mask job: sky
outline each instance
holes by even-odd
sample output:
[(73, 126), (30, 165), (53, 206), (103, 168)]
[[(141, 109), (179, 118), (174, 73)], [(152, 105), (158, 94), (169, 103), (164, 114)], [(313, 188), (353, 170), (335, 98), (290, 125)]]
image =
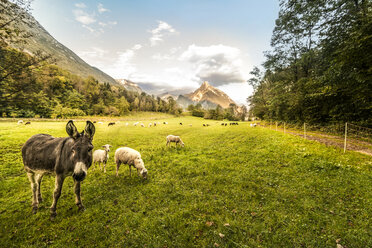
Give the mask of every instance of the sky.
[(160, 94), (166, 92), (177, 94), (189, 93), (195, 90), (205, 81), (222, 90), (239, 104), (246, 104), (246, 98), (252, 94), (252, 88), (248, 85), (249, 73), (254, 67), (262, 64), (264, 60), (263, 52), (270, 49), (270, 40), (278, 13), (279, 4), (277, 0), (120, 0), (85, 0), (81, 1), (67, 0), (34, 0), (32, 6), (32, 14), (51, 35), (74, 52), (89, 64), (98, 68), (116, 79), (127, 79), (137, 83), (149, 94)]

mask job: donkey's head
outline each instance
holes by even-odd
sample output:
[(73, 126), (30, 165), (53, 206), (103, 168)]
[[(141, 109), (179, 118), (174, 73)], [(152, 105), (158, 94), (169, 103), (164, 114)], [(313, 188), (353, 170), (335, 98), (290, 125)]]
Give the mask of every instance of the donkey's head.
[(82, 181), (86, 177), (88, 168), (92, 165), (92, 153), (93, 147), (92, 140), (95, 132), (95, 128), (92, 122), (88, 121), (83, 132), (79, 133), (72, 120), (70, 120), (66, 126), (66, 131), (69, 136), (74, 140), (71, 149), (71, 153), (70, 158), (74, 166), (74, 170), (72, 175), (74, 179), (78, 181)]

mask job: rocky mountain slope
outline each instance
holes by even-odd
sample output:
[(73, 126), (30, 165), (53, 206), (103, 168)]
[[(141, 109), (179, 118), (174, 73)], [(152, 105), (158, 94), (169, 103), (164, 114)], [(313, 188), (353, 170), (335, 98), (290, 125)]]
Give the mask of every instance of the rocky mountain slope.
[(141, 94), (143, 92), (141, 88), (135, 83), (126, 79), (116, 79), (116, 80), (120, 85), (124, 86), (125, 89), (129, 91), (133, 91), (138, 93)]
[(191, 104), (195, 104), (200, 103), (203, 108), (207, 109), (214, 108), (219, 105), (223, 108), (228, 108), (231, 103), (236, 104), (227, 94), (220, 90), (212, 86), (206, 81), (201, 85), (201, 87), (196, 90), (192, 93), (179, 96), (177, 100), (178, 104), (184, 108)]
[[(107, 82), (115, 85), (119, 84), (111, 77), (97, 68), (93, 67), (88, 64), (73, 52), (62, 44), (60, 43), (45, 30), (36, 20), (33, 16), (25, 12), (24, 12), (21, 18), (17, 18), (9, 24), (13, 28), (19, 29), (21, 33), (26, 33), (29, 37), (25, 39), (26, 43), (22, 42), (21, 43), (12, 41), (8, 41), (8, 44), (13, 47), (19, 49), (32, 55), (41, 51), (41, 52), (52, 55), (56, 65), (75, 74), (84, 78), (92, 76), (102, 83)], [(8, 1), (4, 0), (1, 4), (2, 11), (0, 11), (0, 18), (6, 22), (7, 20), (11, 20), (18, 14), (14, 12), (14, 8), (9, 8), (9, 6), (13, 4)]]

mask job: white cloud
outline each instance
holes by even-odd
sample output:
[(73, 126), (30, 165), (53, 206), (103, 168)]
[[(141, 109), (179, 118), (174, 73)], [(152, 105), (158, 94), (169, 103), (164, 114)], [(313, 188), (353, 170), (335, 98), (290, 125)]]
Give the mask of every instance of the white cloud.
[(209, 81), (212, 85), (217, 86), (232, 83), (245, 82), (246, 80), (244, 74), (243, 65), (241, 57), (241, 51), (237, 48), (221, 45), (213, 45), (204, 47), (193, 45), (195, 44), (189, 46), (187, 50), (180, 56), (180, 61), (187, 61), (193, 64), (195, 71), (195, 77), (201, 81)]
[(91, 27), (86, 25), (82, 25), (82, 27), (87, 29), (88, 30), (92, 33), (95, 33), (97, 31), (95, 29)]
[(101, 13), (110, 11), (110, 10), (103, 7), (103, 4), (99, 3), (97, 7), (99, 13)]
[(163, 54), (159, 53), (155, 53), (152, 57), (152, 59), (161, 61), (168, 60), (173, 60), (177, 58), (177, 53), (180, 51), (181, 47), (174, 47), (169, 50), (169, 53)]
[(249, 95), (252, 95), (253, 91), (253, 88), (247, 83), (231, 83), (233, 84), (224, 85), (217, 87), (224, 92), (229, 96), (238, 104), (242, 104), (247, 105), (247, 104), (246, 100)]
[(75, 18), (75, 20), (82, 24), (82, 27), (88, 30), (92, 33), (96, 35), (98, 35), (104, 33), (105, 29), (103, 28), (109, 28), (117, 24), (117, 22), (115, 21), (109, 21), (105, 22), (97, 19), (99, 19), (101, 13), (105, 12), (110, 10), (104, 8), (102, 4), (98, 4), (98, 13), (99, 11), (98, 17), (95, 12), (91, 13), (91, 14), (84, 10), (82, 9), (88, 7), (83, 3), (78, 3), (74, 6), (78, 8), (73, 10), (73, 11)]
[(138, 50), (142, 48), (142, 45), (141, 44), (137, 44), (133, 46), (132, 49), (133, 50)]
[(101, 22), (98, 22), (98, 25), (102, 27), (102, 28), (107, 27), (111, 27), (117, 24), (117, 22), (115, 21), (103, 22), (99, 21)]
[(137, 44), (132, 47), (133, 48), (128, 49), (123, 52), (117, 52), (118, 56), (115, 62), (111, 65), (107, 67), (106, 68), (102, 67), (103, 70), (114, 78), (119, 79), (130, 79), (132, 74), (136, 72), (137, 72), (137, 67), (133, 60), (136, 54), (136, 52), (142, 48), (142, 45), (138, 44)]
[(94, 14), (89, 14), (82, 10), (78, 9), (77, 9), (73, 11), (73, 12), (75, 16), (75, 20), (76, 20), (82, 24), (84, 25), (88, 25), (96, 22), (96, 19), (94, 18)]
[(164, 36), (169, 35), (173, 33), (176, 33), (176, 31), (172, 26), (167, 23), (163, 21), (158, 21), (158, 24), (157, 28), (153, 29), (154, 30), (149, 31), (152, 35), (150, 38), (150, 44), (151, 46), (155, 46), (157, 45), (164, 40)]
[(87, 6), (83, 3), (77, 3), (76, 2), (75, 7), (80, 8), (86, 8)]

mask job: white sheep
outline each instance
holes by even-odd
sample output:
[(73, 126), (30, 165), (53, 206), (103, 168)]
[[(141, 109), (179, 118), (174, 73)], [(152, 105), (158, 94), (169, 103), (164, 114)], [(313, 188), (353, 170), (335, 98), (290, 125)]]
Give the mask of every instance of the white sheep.
[(150, 124), (147, 126), (151, 127), (152, 125), (152, 123), (148, 123)]
[(132, 125), (136, 126), (140, 123), (138, 122), (136, 122)]
[(130, 125), (128, 124), (130, 123), (126, 123), (126, 126)]
[(142, 122), (141, 125), (140, 123), (141, 127), (145, 127), (145, 126)]
[(190, 128), (192, 125), (193, 124), (189, 124)]
[(20, 120), (16, 123), (19, 124), (23, 124), (23, 120)]
[(100, 121), (99, 123), (98, 121), (98, 124), (102, 124), (104, 123)]
[(168, 146), (170, 146), (172, 142), (174, 142), (176, 147), (178, 143), (179, 145), (180, 143), (180, 146), (184, 147), (184, 143), (183, 142), (179, 136), (169, 135), (166, 137), (167, 144), (166, 142), (166, 146), (170, 145)]
[(101, 163), (103, 163), (104, 173), (106, 173), (106, 164), (109, 158), (109, 154), (108, 154), (110, 150), (111, 145), (108, 144), (101, 146), (105, 149), (103, 150), (99, 149), (99, 150), (94, 151), (93, 156), (93, 162), (96, 166), (96, 163), (98, 163), (101, 170), (102, 170), (101, 165)]
[(143, 177), (145, 180), (147, 177), (147, 170), (144, 165), (143, 161), (139, 152), (131, 148), (127, 147), (121, 147), (116, 150), (115, 153), (116, 171), (116, 176), (118, 176), (119, 166), (120, 168), (121, 163), (129, 165), (130, 175), (131, 177), (131, 166), (135, 167), (137, 170), (138, 175)]

